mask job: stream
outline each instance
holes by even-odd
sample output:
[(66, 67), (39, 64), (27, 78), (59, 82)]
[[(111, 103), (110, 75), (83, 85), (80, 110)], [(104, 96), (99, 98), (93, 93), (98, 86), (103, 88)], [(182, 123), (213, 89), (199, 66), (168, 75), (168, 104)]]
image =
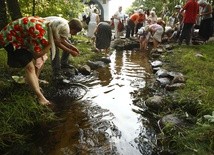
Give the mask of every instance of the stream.
[[(95, 71), (97, 76), (87, 77), (83, 80), (85, 85), (88, 87), (88, 92), (82, 99), (74, 102), (66, 100), (68, 102), (69, 106), (63, 108), (60, 113), (60, 117), (62, 120), (58, 125), (51, 129), (51, 134), (47, 137), (45, 137), (39, 151), (49, 155), (142, 155), (151, 155), (154, 145), (156, 137), (154, 131), (150, 128), (148, 119), (143, 116), (138, 112), (140, 108), (133, 104), (134, 94), (138, 93), (140, 89), (143, 89), (152, 77), (152, 68), (145, 53), (136, 50), (128, 50), (118, 51), (114, 50), (110, 56), (111, 63), (106, 66)], [(63, 104), (65, 100), (61, 100), (59, 104)]]

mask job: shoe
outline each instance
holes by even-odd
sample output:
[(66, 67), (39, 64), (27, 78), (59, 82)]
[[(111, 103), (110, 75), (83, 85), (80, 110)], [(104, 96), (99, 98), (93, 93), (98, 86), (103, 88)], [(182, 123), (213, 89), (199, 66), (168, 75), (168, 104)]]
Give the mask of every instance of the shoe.
[(73, 69), (75, 67), (73, 65), (67, 64), (63, 64), (62, 63), (61, 68), (68, 68)]

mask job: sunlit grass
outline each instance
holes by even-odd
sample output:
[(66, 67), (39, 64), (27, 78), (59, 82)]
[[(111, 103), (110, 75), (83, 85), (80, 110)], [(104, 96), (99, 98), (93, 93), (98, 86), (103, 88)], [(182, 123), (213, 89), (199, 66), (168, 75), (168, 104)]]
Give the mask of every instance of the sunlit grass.
[[(183, 73), (186, 78), (186, 84), (185, 88), (176, 91), (176, 100), (172, 100), (171, 102), (182, 109), (175, 109), (174, 113), (176, 113), (176, 110), (181, 110), (188, 113), (193, 115), (197, 120), (196, 124), (191, 127), (184, 128), (180, 131), (171, 133), (169, 128), (168, 133), (174, 143), (174, 148), (177, 152), (177, 154), (185, 155), (186, 154), (190, 155), (195, 154), (214, 154), (214, 124), (208, 121), (203, 118), (204, 115), (211, 115), (214, 110), (214, 60), (214, 49), (213, 42), (206, 45), (192, 46), (185, 46), (177, 47), (172, 55), (168, 55), (166, 58), (176, 71)], [(194, 113), (190, 112), (194, 111)]]

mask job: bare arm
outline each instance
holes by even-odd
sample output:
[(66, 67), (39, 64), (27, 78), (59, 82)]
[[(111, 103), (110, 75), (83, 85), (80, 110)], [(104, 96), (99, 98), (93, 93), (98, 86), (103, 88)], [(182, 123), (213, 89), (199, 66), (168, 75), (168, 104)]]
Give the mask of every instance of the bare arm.
[(69, 53), (73, 56), (75, 56), (79, 55), (79, 52), (76, 47), (75, 48), (72, 44), (68, 43), (65, 39), (60, 40), (62, 41), (55, 41), (56, 46), (63, 50), (64, 51), (68, 52)]
[(100, 20), (99, 15), (98, 16), (97, 14), (96, 19), (97, 24), (99, 24)]

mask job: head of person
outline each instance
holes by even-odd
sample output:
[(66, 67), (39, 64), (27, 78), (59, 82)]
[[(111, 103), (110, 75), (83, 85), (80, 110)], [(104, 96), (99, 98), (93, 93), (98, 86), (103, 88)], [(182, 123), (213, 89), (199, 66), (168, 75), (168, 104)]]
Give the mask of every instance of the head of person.
[(122, 6), (119, 6), (118, 9), (120, 13), (122, 10)]
[(165, 22), (162, 18), (158, 18), (157, 20), (157, 24), (158, 24), (164, 27), (166, 26)]
[(147, 23), (150, 24), (151, 24), (152, 21), (151, 18), (147, 18)]
[(207, 5), (207, 2), (204, 0), (199, 0), (198, 2), (199, 6), (203, 7)]
[(68, 24), (70, 29), (70, 33), (71, 35), (75, 35), (82, 30), (83, 26), (81, 21), (79, 19), (75, 18), (74, 18), (70, 20)]
[(98, 13), (98, 9), (95, 8), (93, 11), (94, 13)]
[(150, 11), (150, 14), (153, 18), (156, 14), (155, 11), (151, 10), (153, 11)]
[(181, 7), (180, 5), (177, 5), (174, 7), (176, 11), (180, 11)]
[(140, 9), (139, 8), (138, 13), (140, 16), (144, 15), (144, 13), (143, 9)]

